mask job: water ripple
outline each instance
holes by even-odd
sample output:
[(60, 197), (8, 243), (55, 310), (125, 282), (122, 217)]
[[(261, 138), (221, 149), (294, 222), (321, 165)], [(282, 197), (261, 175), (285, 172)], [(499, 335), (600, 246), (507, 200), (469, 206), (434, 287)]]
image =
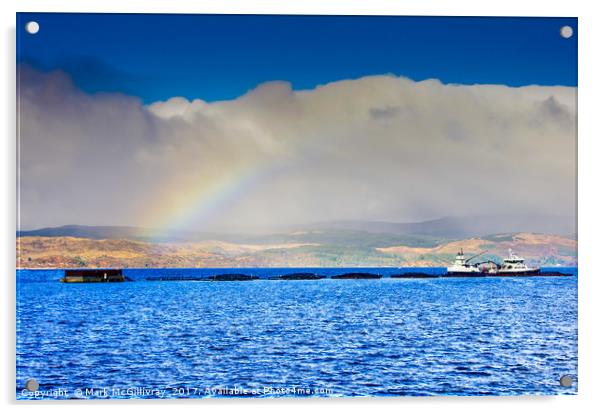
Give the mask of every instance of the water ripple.
[[(410, 279), (221, 282), (141, 282), (110, 284), (63, 284), (52, 281), (18, 284), (17, 333), (17, 398), (29, 398), (22, 391), (24, 381), (34, 376), (40, 383), (40, 390), (68, 389), (70, 399), (77, 388), (136, 388), (167, 390), (161, 397), (298, 396), (291, 387), (317, 389), (311, 396), (400, 396), (456, 394), (461, 395), (576, 394), (576, 386), (562, 389), (557, 382), (562, 374), (577, 374), (577, 277), (563, 278), (498, 279), (491, 278), (414, 280)], [(260, 394), (220, 394), (219, 389), (262, 389)], [(159, 396), (140, 392), (108, 396), (146, 398)], [(104, 397), (101, 393), (79, 397)], [(191, 394), (190, 388), (203, 390)]]

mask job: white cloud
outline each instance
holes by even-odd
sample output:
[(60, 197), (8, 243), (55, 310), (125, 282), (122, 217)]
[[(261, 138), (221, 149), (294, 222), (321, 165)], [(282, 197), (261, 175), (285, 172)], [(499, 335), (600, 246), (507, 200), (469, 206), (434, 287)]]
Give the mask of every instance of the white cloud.
[(281, 225), (338, 219), (365, 219), (404, 222), (443, 216), (491, 213), (542, 213), (575, 216), (576, 165), (575, 88), (533, 86), (517, 88), (495, 85), (445, 85), (436, 80), (419, 82), (391, 76), (374, 76), (331, 83), (312, 90), (293, 91), (287, 82), (267, 82), (235, 100), (210, 103), (178, 97), (144, 106), (137, 98), (116, 94), (88, 95), (76, 89), (62, 73), (43, 74), (21, 66), (20, 102), (21, 166), (21, 214), (23, 228), (74, 223), (96, 225), (119, 224), (151, 226), (170, 222), (169, 214), (189, 214), (191, 226), (206, 229), (255, 225)]

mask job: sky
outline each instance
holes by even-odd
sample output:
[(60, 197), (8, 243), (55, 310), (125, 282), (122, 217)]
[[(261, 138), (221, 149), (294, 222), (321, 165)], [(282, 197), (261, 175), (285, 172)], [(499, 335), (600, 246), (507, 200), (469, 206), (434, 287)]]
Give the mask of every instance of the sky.
[[(281, 80), (290, 82), (295, 90), (310, 89), (329, 82), (377, 74), (393, 74), (419, 81), (436, 77), (444, 83), (526, 85), (553, 85), (576, 86), (577, 25), (575, 18), (509, 18), (318, 16), (162, 15), (46, 14), (24, 13), (18, 15), (19, 38), (18, 61), (28, 62), (45, 71), (60, 69), (70, 74), (76, 85), (87, 92), (112, 91), (138, 96), (146, 103), (178, 96), (212, 101), (236, 98), (264, 81)], [(24, 24), (32, 19), (40, 24), (40, 35), (23, 35)], [(567, 40), (558, 35), (561, 26), (570, 25), (574, 31), (573, 37)]]
[[(137, 15), (27, 14), (17, 15), (18, 112), (19, 122), (20, 229), (70, 224), (143, 226), (165, 229), (230, 230), (345, 219), (411, 222), (453, 215), (496, 213), (575, 215), (576, 153), (577, 20), (569, 18), (481, 18)], [(35, 36), (24, 32), (25, 23), (32, 20), (40, 23), (40, 30)], [(560, 36), (561, 26), (570, 25), (575, 33), (569, 40)]]

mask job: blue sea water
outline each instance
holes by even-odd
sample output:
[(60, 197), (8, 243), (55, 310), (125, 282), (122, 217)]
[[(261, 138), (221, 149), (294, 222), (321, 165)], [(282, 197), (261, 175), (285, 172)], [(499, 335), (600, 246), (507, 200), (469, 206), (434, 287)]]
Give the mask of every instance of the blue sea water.
[[(17, 270), (17, 398), (167, 398), (244, 396), (265, 397), (577, 394), (577, 277), (387, 279), (400, 269), (361, 269), (386, 275), (379, 280), (251, 281), (242, 282), (146, 281), (146, 277), (230, 273), (253, 274), (265, 278), (289, 272), (314, 272), (330, 275), (359, 269), (337, 269), (125, 270), (125, 274), (136, 283), (67, 284), (57, 282), (63, 271)], [(40, 384), (38, 395), (23, 390), (24, 383), (34, 377)], [(559, 386), (559, 378), (568, 373), (574, 380), (572, 387)], [(562, 269), (575, 274), (577, 269)]]

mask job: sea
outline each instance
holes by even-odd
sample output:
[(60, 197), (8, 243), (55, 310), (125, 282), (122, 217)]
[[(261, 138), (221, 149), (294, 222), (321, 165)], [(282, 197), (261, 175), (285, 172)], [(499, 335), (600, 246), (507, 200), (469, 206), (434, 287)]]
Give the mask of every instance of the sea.
[[(62, 270), (17, 270), (16, 347), (16, 399), (111, 399), (134, 398), (282, 397), (541, 395), (576, 394), (578, 385), (577, 365), (577, 268), (561, 268), (573, 277), (521, 277), (402, 279), (390, 278), (391, 274), (419, 269), (375, 268), (235, 269), (128, 269), (123, 272), (133, 283), (61, 284)], [(369, 272), (385, 275), (380, 279), (270, 280), (275, 276), (298, 272), (310, 272), (330, 276), (347, 272)], [(146, 278), (175, 278), (207, 276), (228, 273), (256, 275), (260, 280), (219, 282), (187, 281), (150, 281)], [(572, 378), (569, 387), (560, 385), (562, 375)], [(446, 272), (444, 268), (420, 269), (435, 274)]]

